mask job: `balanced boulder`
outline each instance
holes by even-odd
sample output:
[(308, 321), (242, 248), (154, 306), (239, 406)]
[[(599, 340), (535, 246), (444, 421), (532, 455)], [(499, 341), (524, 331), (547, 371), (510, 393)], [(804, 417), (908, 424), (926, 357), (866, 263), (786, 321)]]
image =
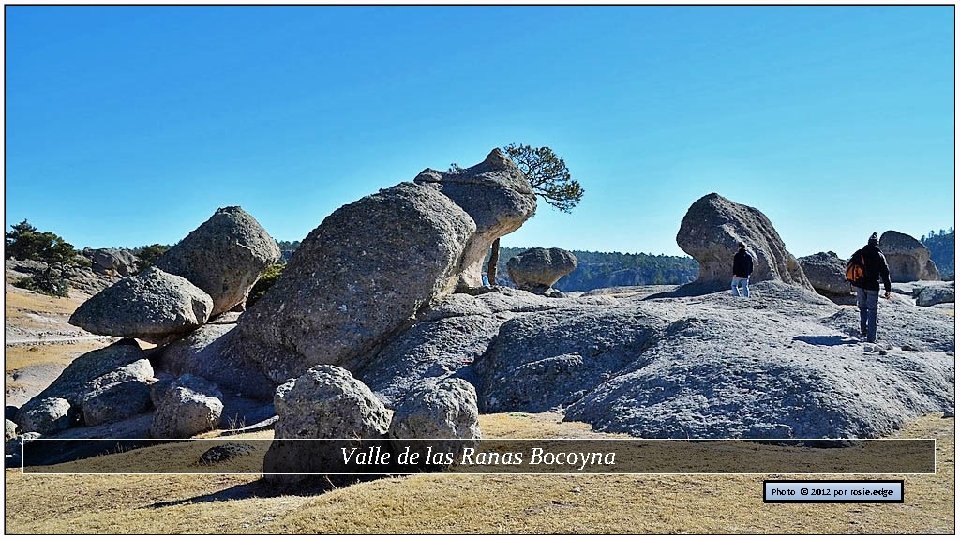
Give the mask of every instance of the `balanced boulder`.
[(253, 217), (237, 206), (218, 208), (215, 214), (180, 242), (168, 250), (158, 259), (156, 266), (165, 272), (184, 277), (211, 296), (213, 302), (212, 317), (243, 303), (262, 272), (270, 265), (280, 259), (280, 251), (276, 242)]
[(277, 283), (240, 317), (237, 329), (242, 341), (238, 346), (275, 384), (298, 376), (311, 367), (319, 364), (344, 365), (358, 354), (376, 347), (392, 332), (409, 320), (433, 298), (455, 290), (463, 249), (476, 230), (472, 217), (434, 187), (421, 184), (403, 183), (342, 207), (326, 218), (299, 246)]
[(755, 208), (731, 201), (715, 193), (711, 193), (693, 203), (683, 218), (677, 241), (682, 250), (696, 259), (699, 264), (699, 274), (695, 283), (701, 288), (717, 290), (728, 287), (732, 274), (733, 255), (737, 252), (739, 243), (744, 243), (754, 258), (754, 270), (751, 281), (777, 280), (813, 290), (798, 261), (788, 252), (784, 243), (767, 216)]
[(846, 281), (846, 263), (833, 252), (822, 252), (800, 258), (799, 261), (804, 273), (816, 291), (839, 304), (849, 303), (853, 290), (850, 283)]
[(73, 423), (75, 416), (79, 421), (81, 403), (86, 395), (101, 386), (90, 386), (93, 381), (121, 380), (125, 375), (112, 375), (107, 378), (100, 379), (113, 372), (129, 372), (142, 374), (141, 380), (146, 380), (148, 364), (145, 354), (134, 339), (124, 339), (104, 348), (83, 354), (66, 367), (59, 377), (45, 389), (21, 407), (16, 420), (24, 432), (33, 431), (47, 434), (67, 428)]
[(277, 388), (275, 402), (278, 420), (275, 426), (275, 440), (265, 455), (263, 469), (265, 479), (275, 483), (296, 483), (305, 479), (300, 473), (312, 472), (347, 473), (358, 472), (353, 464), (345, 464), (340, 449), (344, 442), (330, 441), (291, 441), (283, 439), (358, 439), (364, 441), (383, 440), (390, 425), (391, 414), (363, 383), (353, 378), (349, 371), (338, 367), (321, 365), (309, 369), (297, 379), (288, 381)]
[(506, 156), (498, 149), (493, 149), (484, 161), (470, 168), (444, 172), (428, 169), (421, 172), (413, 181), (417, 183), (436, 186), (471, 216), (476, 225), (476, 230), (470, 238), (464, 251), (458, 285), (461, 290), (482, 287), (482, 270), (483, 262), (494, 241), (502, 236), (518, 229), (534, 213), (536, 206), (536, 197), (526, 179), (510, 158)]
[(178, 335), (187, 333), (203, 324), (211, 314), (213, 303), (209, 295), (184, 278), (164, 272), (156, 267), (151, 267), (140, 274), (122, 279), (87, 300), (71, 315), (69, 322), (94, 334), (121, 337), (135, 337), (151, 342), (160, 343)]
[(543, 293), (547, 291), (561, 278), (574, 271), (577, 265), (577, 259), (573, 253), (559, 248), (532, 248), (513, 257), (507, 262), (507, 271), (512, 281), (522, 290), (538, 293)]
[(930, 251), (915, 238), (907, 234), (894, 231), (886, 231), (879, 237), (879, 246), (887, 261), (890, 272), (891, 281), (900, 282), (907, 282), (921, 280), (940, 280), (936, 264), (930, 259)]
[(188, 374), (180, 377), (166, 384), (153, 395), (157, 399), (156, 411), (150, 433), (153, 438), (185, 438), (217, 428), (223, 410), (222, 395), (216, 386), (202, 378)]

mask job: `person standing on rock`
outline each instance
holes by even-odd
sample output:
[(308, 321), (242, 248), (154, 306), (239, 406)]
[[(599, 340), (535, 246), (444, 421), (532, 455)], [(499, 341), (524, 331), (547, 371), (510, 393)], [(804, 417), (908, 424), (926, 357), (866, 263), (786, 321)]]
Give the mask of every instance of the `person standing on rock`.
[(857, 290), (857, 305), (860, 311), (860, 329), (861, 337), (872, 344), (876, 342), (878, 314), (879, 282), (882, 278), (884, 286), (886, 300), (891, 298), (891, 284), (889, 268), (885, 258), (878, 245), (878, 236), (875, 231), (869, 238), (867, 244), (852, 255), (851, 261), (859, 261), (863, 269), (861, 277), (853, 284)]
[(734, 257), (733, 270), (733, 277), (731, 283), (731, 287), (733, 296), (740, 296), (749, 297), (749, 277), (752, 273), (753, 269), (753, 258), (750, 253), (746, 251), (745, 245), (742, 242), (738, 244), (739, 249)]

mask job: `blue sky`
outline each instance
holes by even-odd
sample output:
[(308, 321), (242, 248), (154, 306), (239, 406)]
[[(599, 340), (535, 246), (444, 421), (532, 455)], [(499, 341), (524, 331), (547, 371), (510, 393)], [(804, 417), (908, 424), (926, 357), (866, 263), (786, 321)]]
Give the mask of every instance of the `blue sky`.
[(114, 7), (7, 7), (6, 224), (27, 218), (42, 230), (54, 230), (76, 246), (128, 246), (176, 242), (221, 206), (240, 204), (279, 239), (300, 240), (338, 206), (415, 176), (421, 169), (476, 164), (491, 148), (515, 141), (553, 147), (587, 190), (581, 205), (568, 216), (541, 204), (536, 216), (504, 240), (504, 245), (682, 254), (674, 239), (682, 217), (693, 200), (714, 191), (767, 213), (795, 256), (831, 249), (847, 257), (872, 231), (899, 230), (916, 235), (953, 225), (953, 7)]

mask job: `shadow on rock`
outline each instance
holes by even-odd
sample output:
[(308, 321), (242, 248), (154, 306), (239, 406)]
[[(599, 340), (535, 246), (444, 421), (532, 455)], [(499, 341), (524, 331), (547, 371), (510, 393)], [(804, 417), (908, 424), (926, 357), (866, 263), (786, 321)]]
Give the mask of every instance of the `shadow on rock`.
[(812, 345), (827, 346), (850, 345), (860, 344), (859, 340), (853, 338), (838, 336), (796, 336), (792, 339), (795, 341), (800, 341)]

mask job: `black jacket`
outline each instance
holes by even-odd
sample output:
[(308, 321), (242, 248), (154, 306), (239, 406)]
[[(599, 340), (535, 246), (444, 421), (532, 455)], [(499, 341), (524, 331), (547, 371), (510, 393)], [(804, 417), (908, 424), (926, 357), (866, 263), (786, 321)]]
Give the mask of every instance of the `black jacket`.
[(748, 277), (752, 274), (753, 268), (753, 259), (751, 255), (744, 250), (739, 250), (734, 257), (733, 272), (733, 276), (744, 278)]
[(854, 285), (865, 290), (876, 291), (880, 291), (879, 282), (882, 278), (885, 291), (889, 292), (891, 289), (891, 284), (889, 270), (887, 263), (883, 254), (877, 246), (866, 245), (852, 255), (853, 260), (861, 259), (864, 269), (863, 277)]

